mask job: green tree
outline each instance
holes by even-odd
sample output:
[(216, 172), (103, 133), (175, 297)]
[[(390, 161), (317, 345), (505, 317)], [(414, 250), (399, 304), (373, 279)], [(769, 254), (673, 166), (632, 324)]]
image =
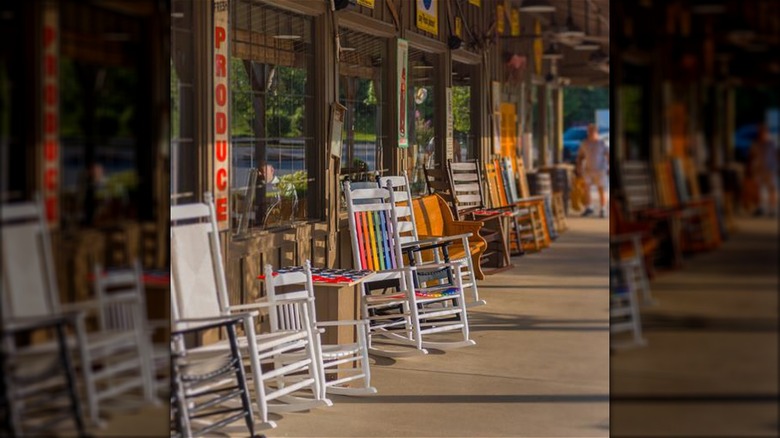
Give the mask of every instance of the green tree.
[(252, 91), (250, 79), (244, 66), (244, 61), (235, 57), (231, 59), (230, 72), (230, 83), (232, 99), (231, 118), (231, 136), (253, 136), (253, 122), (255, 115), (252, 99)]
[(453, 87), (452, 106), (454, 121), (454, 130), (458, 132), (471, 132), (470, 109), (470, 86), (457, 86)]
[(584, 124), (594, 122), (596, 109), (610, 108), (609, 95), (609, 89), (606, 87), (569, 87), (564, 89), (564, 102), (563, 106), (564, 118), (564, 129), (574, 125)]

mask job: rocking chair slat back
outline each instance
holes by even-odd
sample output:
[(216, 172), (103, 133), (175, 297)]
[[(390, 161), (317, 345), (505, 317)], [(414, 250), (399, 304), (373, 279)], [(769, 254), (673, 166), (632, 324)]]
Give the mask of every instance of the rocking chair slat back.
[[(177, 301), (179, 317), (183, 319), (212, 317), (220, 313), (222, 308), (229, 305), (227, 286), (223, 264), (217, 224), (212, 210), (211, 195), (206, 193), (206, 204), (190, 204), (171, 207), (171, 277), (179, 292), (173, 295)], [(189, 221), (184, 224), (174, 223), (174, 217)]]
[(40, 204), (30, 203), (2, 206), (2, 241), (2, 276), (4, 284), (3, 311), (3, 318), (19, 318), (54, 315), (59, 309), (59, 295), (54, 275), (54, 267), (51, 255), (49, 239)]
[(484, 208), (484, 198), (480, 182), (482, 181), (480, 167), (476, 161), (456, 163), (449, 161), (447, 163), (447, 169), (449, 173), (450, 189), (454, 199), (456, 219), (461, 220), (469, 213), (476, 210), (480, 210)]
[(359, 251), (353, 251), (354, 264), (360, 269), (366, 269), (378, 271), (394, 269), (398, 266), (397, 259), (400, 249), (395, 248), (394, 230), (397, 225), (390, 200), (390, 192), (383, 188), (351, 190), (350, 182), (346, 182), (344, 192), (348, 201), (350, 220), (353, 232), (353, 249), (358, 247)]

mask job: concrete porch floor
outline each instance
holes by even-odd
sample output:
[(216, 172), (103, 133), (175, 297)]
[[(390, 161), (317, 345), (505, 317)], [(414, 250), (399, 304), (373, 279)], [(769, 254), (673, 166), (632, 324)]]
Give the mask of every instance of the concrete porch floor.
[[(378, 390), (378, 395), (363, 398), (332, 396), (333, 407), (276, 416), (278, 428), (262, 432), (271, 437), (366, 437), (370, 436), (437, 437), (568, 437), (609, 436), (608, 220), (595, 218), (569, 218), (570, 229), (543, 252), (513, 258), (514, 268), (489, 277), (479, 283), (480, 293), (488, 305), (470, 309), (470, 326), (476, 346), (444, 352), (434, 351), (427, 356), (396, 359), (376, 359), (372, 367), (372, 383)], [(238, 423), (225, 431), (231, 436), (246, 436), (245, 429)]]
[(611, 360), (612, 434), (617, 437), (626, 436), (778, 436), (778, 219), (743, 218), (737, 222), (738, 231), (716, 251), (698, 255), (686, 260), (682, 269), (660, 274), (650, 285), (658, 305), (642, 308), (642, 323), (647, 346), (630, 350), (616, 351)]
[[(334, 406), (313, 411), (272, 416), (278, 425), (277, 429), (260, 431), (270, 437), (582, 437), (609, 436), (608, 219), (590, 218), (569, 218), (570, 230), (562, 234), (552, 246), (539, 253), (513, 258), (514, 268), (488, 277), (479, 283), (481, 297), (487, 301), (487, 305), (471, 309), (469, 314), (472, 337), (478, 345), (445, 352), (433, 351), (427, 356), (396, 359), (372, 358), (372, 384), (380, 391), (376, 396), (363, 398), (332, 396)], [(110, 419), (106, 428), (94, 431), (99, 436), (167, 436), (168, 405), (159, 406), (145, 406), (141, 411), (122, 413)], [(246, 429), (240, 421), (225, 429), (219, 436), (247, 437)]]

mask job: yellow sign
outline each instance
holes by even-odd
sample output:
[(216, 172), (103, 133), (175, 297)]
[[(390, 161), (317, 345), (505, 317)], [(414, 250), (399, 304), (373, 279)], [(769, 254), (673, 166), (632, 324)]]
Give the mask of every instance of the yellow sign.
[(502, 3), (497, 6), (496, 18), (497, 22), (497, 32), (502, 35), (504, 34), (505, 30), (505, 18), (504, 7)]
[(417, 0), (416, 17), (417, 28), (438, 36), (438, 0)]
[(504, 103), (502, 102), (500, 106), (500, 116), (501, 114), (500, 129), (501, 155), (503, 157), (509, 157), (514, 161), (517, 155), (516, 150), (516, 105), (511, 103)]
[(510, 15), (510, 30), (511, 36), (520, 36), (521, 32), (520, 31), (520, 13), (518, 9), (512, 7)]
[(481, 7), (481, 0), (469, 0), (469, 3), (475, 6), (480, 7)]
[(542, 57), (544, 49), (543, 44), (543, 40), (541, 36), (541, 24), (537, 18), (534, 22), (534, 34), (538, 36), (534, 40), (533, 46), (534, 56), (534, 68), (536, 76), (541, 76), (542, 72)]
[(357, 0), (357, 4), (361, 6), (368, 7), (366, 8), (374, 9), (375, 0)]
[(459, 17), (455, 17), (455, 35), (462, 39), (463, 39), (463, 34), (462, 36), (463, 31), (462, 26), (462, 19)]

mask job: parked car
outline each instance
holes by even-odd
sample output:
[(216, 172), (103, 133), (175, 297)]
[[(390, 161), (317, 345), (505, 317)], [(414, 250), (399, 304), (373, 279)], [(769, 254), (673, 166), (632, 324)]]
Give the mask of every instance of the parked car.
[(587, 126), (573, 126), (566, 130), (563, 135), (563, 161), (574, 163), (577, 155), (580, 144), (587, 136)]
[[(563, 161), (575, 163), (580, 144), (587, 136), (587, 126), (573, 126), (566, 130), (563, 135)], [(609, 148), (609, 128), (605, 127), (599, 127), (599, 137), (605, 141), (607, 148)]]
[(747, 161), (750, 147), (755, 141), (758, 135), (758, 124), (747, 124), (741, 126), (735, 130), (734, 135), (735, 159), (740, 162), (744, 162)]

